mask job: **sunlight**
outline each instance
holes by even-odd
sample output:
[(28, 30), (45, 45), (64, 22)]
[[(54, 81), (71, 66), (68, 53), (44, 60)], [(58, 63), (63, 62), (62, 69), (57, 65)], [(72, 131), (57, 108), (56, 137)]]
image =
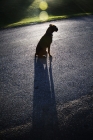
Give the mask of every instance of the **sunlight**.
[(39, 5), (39, 7), (41, 10), (45, 10), (49, 7), (48, 6), (47, 2), (43, 1), (41, 1)]
[(42, 11), (39, 16), (40, 20), (44, 21), (48, 20), (48, 16), (49, 17), (47, 12), (46, 11)]

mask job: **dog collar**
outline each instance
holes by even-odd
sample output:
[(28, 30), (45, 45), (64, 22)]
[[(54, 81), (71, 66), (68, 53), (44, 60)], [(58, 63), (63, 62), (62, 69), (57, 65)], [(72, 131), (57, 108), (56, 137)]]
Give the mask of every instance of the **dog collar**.
[(46, 35), (50, 36), (54, 36), (53, 35), (52, 33), (46, 33)]

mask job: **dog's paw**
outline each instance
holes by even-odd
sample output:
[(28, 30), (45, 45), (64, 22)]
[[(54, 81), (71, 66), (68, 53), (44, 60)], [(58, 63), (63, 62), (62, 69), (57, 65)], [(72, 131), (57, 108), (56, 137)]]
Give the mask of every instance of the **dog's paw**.
[(49, 57), (51, 57), (53, 56), (49, 54)]
[(35, 52), (35, 56), (36, 58), (36, 54)]

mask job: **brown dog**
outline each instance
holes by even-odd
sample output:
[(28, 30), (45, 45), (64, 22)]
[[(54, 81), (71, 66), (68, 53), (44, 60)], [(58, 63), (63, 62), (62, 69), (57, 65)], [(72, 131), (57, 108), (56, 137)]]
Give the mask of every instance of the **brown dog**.
[(55, 30), (57, 33), (58, 29), (55, 25), (50, 24), (46, 32), (42, 38), (40, 40), (36, 48), (36, 51), (35, 56), (39, 55), (37, 56), (41, 57), (42, 57), (42, 56), (47, 54), (46, 49), (47, 47), (48, 49), (49, 56), (51, 56), (50, 53), (50, 46), (52, 42), (52, 36), (54, 35), (52, 35)]

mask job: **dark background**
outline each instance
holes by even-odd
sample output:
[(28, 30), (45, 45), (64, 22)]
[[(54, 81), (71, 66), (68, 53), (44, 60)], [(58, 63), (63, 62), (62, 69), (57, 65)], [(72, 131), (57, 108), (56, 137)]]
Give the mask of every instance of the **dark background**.
[[(30, 16), (29, 13), (27, 11), (28, 7), (32, 4), (34, 0), (6, 0), (8, 1), (4, 0), (0, 0), (0, 25), (5, 25), (6, 23), (6, 25), (11, 23), (19, 21), (19, 20), (24, 18), (28, 16), (32, 17), (34, 15), (34, 11), (30, 12)], [(84, 13), (93, 12), (93, 0), (58, 0), (54, 0), (51, 2), (50, 0), (46, 0), (47, 4), (48, 2), (48, 7), (47, 11), (49, 15), (63, 15), (67, 14), (67, 15), (80, 13)]]

